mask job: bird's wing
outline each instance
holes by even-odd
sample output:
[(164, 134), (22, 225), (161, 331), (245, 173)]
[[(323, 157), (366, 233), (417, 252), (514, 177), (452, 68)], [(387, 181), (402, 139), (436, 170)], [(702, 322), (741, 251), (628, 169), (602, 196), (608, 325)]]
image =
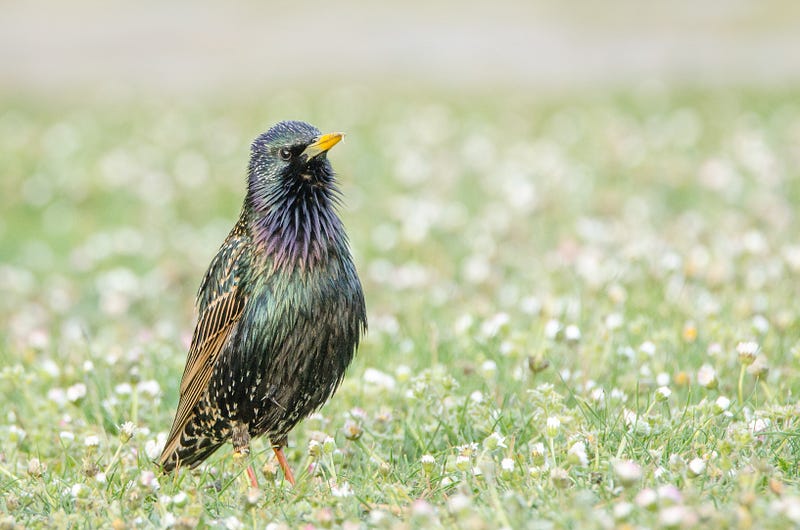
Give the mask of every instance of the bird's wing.
[(160, 460), (163, 464), (178, 447), (182, 433), (190, 419), (192, 411), (206, 390), (218, 357), (236, 324), (241, 316), (247, 300), (242, 288), (238, 270), (240, 270), (245, 248), (247, 243), (242, 238), (229, 238), (213, 261), (204, 279), (198, 294), (198, 302), (199, 314), (180, 387), (180, 397), (175, 418)]

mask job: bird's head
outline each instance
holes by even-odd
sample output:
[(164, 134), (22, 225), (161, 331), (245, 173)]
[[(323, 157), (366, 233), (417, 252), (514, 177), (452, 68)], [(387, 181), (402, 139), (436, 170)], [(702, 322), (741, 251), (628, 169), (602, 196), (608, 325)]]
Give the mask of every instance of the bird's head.
[(305, 189), (316, 188), (325, 188), (333, 183), (334, 172), (325, 154), (344, 137), (342, 133), (321, 134), (319, 130), (308, 123), (297, 121), (284, 121), (277, 124), (255, 139), (252, 144), (249, 168), (249, 191), (257, 197), (267, 200), (288, 194), (298, 193)]

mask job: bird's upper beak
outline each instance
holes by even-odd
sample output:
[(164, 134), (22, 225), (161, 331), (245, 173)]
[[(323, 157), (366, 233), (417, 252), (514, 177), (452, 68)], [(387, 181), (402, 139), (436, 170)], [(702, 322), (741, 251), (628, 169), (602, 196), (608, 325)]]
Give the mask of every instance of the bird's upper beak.
[(306, 156), (308, 160), (328, 151), (330, 149), (344, 138), (344, 133), (338, 132), (323, 134), (314, 139), (312, 143), (306, 147), (302, 154)]

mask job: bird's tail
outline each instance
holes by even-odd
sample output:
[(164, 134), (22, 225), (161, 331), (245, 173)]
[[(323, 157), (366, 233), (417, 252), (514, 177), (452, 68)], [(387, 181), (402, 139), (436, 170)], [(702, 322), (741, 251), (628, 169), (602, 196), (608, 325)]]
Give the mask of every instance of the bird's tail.
[(165, 472), (172, 472), (176, 467), (186, 466), (191, 468), (197, 466), (222, 446), (225, 442), (201, 436), (187, 439), (182, 437), (180, 444), (169, 452), (165, 451), (159, 459), (159, 464)]

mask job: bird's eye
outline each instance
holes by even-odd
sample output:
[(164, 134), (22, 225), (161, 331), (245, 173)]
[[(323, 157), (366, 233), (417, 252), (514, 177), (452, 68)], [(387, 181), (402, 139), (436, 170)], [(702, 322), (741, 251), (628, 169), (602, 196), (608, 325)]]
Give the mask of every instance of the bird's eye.
[(291, 151), (288, 147), (284, 147), (279, 150), (279, 155), (282, 160), (287, 161), (292, 157), (292, 155)]

